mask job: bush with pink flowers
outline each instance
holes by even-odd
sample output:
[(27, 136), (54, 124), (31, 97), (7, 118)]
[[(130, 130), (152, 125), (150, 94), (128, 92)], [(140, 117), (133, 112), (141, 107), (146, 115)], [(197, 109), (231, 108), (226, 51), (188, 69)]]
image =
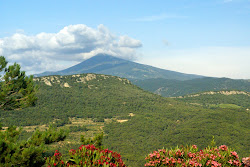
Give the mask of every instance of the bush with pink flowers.
[(192, 145), (194, 146), (189, 146), (172, 149), (163, 149), (156, 151), (155, 151), (147, 156), (146, 158), (147, 164), (146, 162), (145, 166), (153, 166), (157, 167), (162, 166), (184, 167), (193, 166), (207, 166), (211, 167), (232, 166), (242, 166), (241, 162), (236, 152), (230, 149), (225, 145), (222, 145), (218, 147), (208, 147), (204, 149), (199, 151), (196, 145)]
[(56, 151), (53, 156), (46, 159), (46, 163), (48, 167), (64, 167), (68, 166), (73, 167), (73, 166), (80, 167), (90, 167), (88, 166), (97, 167), (125, 167), (125, 165), (122, 160), (120, 154), (117, 153), (106, 149), (103, 150), (99, 148), (97, 148), (93, 145), (82, 145), (76, 150), (72, 149), (69, 151), (70, 157), (71, 158), (67, 161), (65, 163), (62, 159), (62, 155), (60, 152)]

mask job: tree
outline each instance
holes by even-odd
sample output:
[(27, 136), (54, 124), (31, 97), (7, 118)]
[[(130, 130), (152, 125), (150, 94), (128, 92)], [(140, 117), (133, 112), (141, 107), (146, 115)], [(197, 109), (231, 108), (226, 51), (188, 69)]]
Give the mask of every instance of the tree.
[(42, 131), (36, 130), (28, 140), (19, 141), (19, 137), (22, 129), (14, 127), (9, 127), (6, 131), (0, 130), (0, 166), (20, 166), (39, 167), (44, 165), (45, 161), (44, 157), (46, 156), (45, 153), (46, 149), (45, 145), (47, 145), (55, 142), (62, 141), (66, 138), (67, 134), (68, 133), (63, 130), (59, 130), (59, 131), (51, 126), (46, 131)]
[(34, 105), (34, 104), (37, 99), (35, 95), (37, 88), (34, 84), (33, 80), (33, 76), (27, 77), (29, 76), (26, 76), (24, 71), (20, 71), (21, 68), (19, 64), (14, 63), (14, 64), (7, 67), (8, 62), (6, 61), (5, 57), (1, 56), (0, 57), (0, 72), (4, 72), (4, 76), (2, 77), (0, 76), (1, 77), (0, 90), (0, 108), (4, 110), (8, 110), (19, 109)]
[[(24, 166), (37, 167), (41, 166), (45, 163), (44, 154), (46, 149), (44, 145), (47, 145), (55, 142), (62, 141), (66, 138), (67, 133), (63, 130), (58, 131), (58, 130), (52, 127), (43, 132), (36, 130), (31, 137), (27, 140), (19, 140), (21, 132), (21, 129), (14, 126), (9, 127), (5, 130), (3, 130), (0, 124), (0, 166)], [(8, 63), (3, 56), (0, 56), (0, 72), (5, 72), (3, 77), (0, 76), (0, 109), (8, 110), (19, 109), (34, 105), (37, 99), (35, 95), (37, 88), (34, 84), (32, 76), (28, 77), (26, 76), (24, 71), (20, 71), (20, 65), (15, 63), (7, 67)]]

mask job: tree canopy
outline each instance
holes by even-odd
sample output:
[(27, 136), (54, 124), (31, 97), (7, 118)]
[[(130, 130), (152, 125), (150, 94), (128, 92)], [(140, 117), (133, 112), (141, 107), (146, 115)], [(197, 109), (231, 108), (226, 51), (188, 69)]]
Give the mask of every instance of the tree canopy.
[(33, 82), (33, 76), (29, 77), (25, 75), (25, 72), (20, 70), (21, 68), (19, 64), (15, 63), (12, 65), (7, 66), (8, 63), (5, 58), (6, 57), (0, 56), (0, 72), (3, 72), (4, 74), (0, 79), (1, 79), (0, 86), (0, 108), (4, 110), (8, 110), (19, 109), (27, 107), (33, 105), (37, 99), (35, 95), (35, 93), (37, 89)]

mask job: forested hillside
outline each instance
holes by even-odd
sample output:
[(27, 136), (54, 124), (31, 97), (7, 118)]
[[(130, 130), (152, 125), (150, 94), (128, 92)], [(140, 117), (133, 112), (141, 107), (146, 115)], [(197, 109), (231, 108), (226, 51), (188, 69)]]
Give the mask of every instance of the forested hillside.
[[(186, 101), (183, 102), (176, 99), (162, 97), (158, 95), (145, 91), (138, 87), (132, 84), (126, 79), (107, 75), (89, 74), (80, 74), (82, 75), (54, 76), (35, 78), (35, 82), (39, 87), (37, 94), (38, 99), (35, 106), (20, 110), (8, 111), (0, 111), (1, 121), (4, 126), (16, 125), (20, 126), (35, 125), (47, 125), (53, 122), (61, 126), (69, 125), (70, 121), (82, 118), (86, 119), (90, 119), (96, 122), (102, 122), (104, 127), (98, 130), (104, 130), (104, 146), (111, 150), (121, 153), (123, 159), (128, 166), (144, 166), (146, 155), (154, 150), (164, 147), (174, 147), (177, 145), (196, 144), (201, 148), (206, 147), (210, 142), (214, 136), (217, 145), (225, 144), (233, 148), (238, 152), (240, 156), (248, 156), (250, 149), (249, 143), (250, 137), (248, 132), (250, 127), (249, 120), (249, 111), (241, 108), (208, 108), (198, 105), (191, 105)], [(75, 137), (71, 140), (77, 140)], [(69, 140), (68, 146), (71, 145)]]
[(208, 91), (210, 92), (205, 92), (183, 96), (176, 97), (177, 100), (181, 101), (186, 102), (193, 105), (200, 105), (204, 107), (213, 108), (229, 108), (242, 109), (249, 110), (250, 108), (250, 94), (249, 92), (241, 91)]
[(250, 91), (250, 82), (247, 80), (238, 80), (226, 78), (215, 78), (206, 77), (202, 78), (194, 79), (182, 81), (176, 80), (162, 79), (164, 78), (153, 79), (137, 80), (133, 80), (132, 83), (144, 89), (157, 94), (167, 97), (173, 97), (182, 96), (190, 94), (202, 92), (207, 91), (231, 90)]

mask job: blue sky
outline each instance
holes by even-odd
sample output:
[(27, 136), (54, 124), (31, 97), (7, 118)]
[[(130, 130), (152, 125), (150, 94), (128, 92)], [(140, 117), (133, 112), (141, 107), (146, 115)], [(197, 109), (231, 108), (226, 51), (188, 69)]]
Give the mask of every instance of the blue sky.
[(16, 62), (20, 63), (24, 70), (31, 74), (52, 70), (60, 70), (80, 62), (92, 56), (97, 53), (104, 52), (123, 58), (150, 65), (166, 69), (187, 73), (191, 73), (209, 76), (220, 77), (226, 77), (240, 79), (250, 79), (250, 0), (211, 0), (207, 1), (199, 0), (157, 0), (153, 1), (117, 0), (107, 1), (95, 0), (61, 0), (25, 1), (12, 0), (8, 1), (4, 0), (0, 0), (0, 18), (1, 22), (0, 31), (0, 54), (4, 55), (11, 62)]

